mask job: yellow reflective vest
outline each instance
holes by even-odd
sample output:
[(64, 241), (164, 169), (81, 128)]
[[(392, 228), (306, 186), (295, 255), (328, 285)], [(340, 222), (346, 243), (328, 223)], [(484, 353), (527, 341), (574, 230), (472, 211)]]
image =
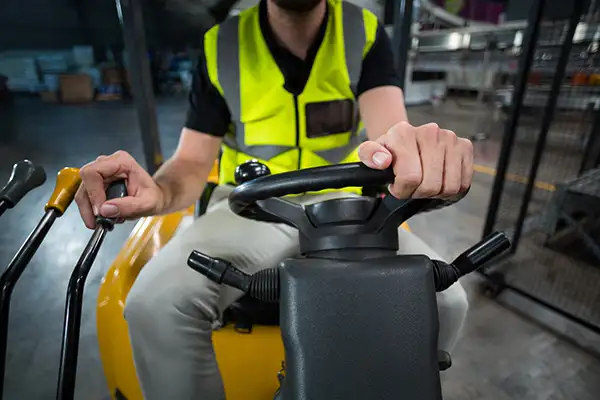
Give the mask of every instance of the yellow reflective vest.
[[(302, 93), (295, 95), (284, 89), (284, 77), (271, 54), (260, 28), (258, 6), (252, 7), (214, 27), (205, 34), (204, 47), (209, 78), (226, 101), (232, 117), (231, 128), (224, 139), (220, 164), (219, 184), (234, 183), (234, 171), (238, 165), (253, 158), (266, 164), (273, 174), (311, 167), (358, 161), (357, 147), (362, 139), (356, 95), (356, 89), (360, 76), (363, 60), (375, 40), (378, 22), (376, 16), (369, 11), (340, 0), (328, 0), (328, 19), (325, 35), (317, 54), (307, 83)], [(329, 124), (330, 119), (340, 120), (339, 113), (345, 113), (347, 124)]]

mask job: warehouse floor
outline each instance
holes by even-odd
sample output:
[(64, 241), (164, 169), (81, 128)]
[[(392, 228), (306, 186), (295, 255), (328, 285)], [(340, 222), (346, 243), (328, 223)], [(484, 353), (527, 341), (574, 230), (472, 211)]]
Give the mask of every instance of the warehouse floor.
[[(470, 315), (462, 339), (453, 355), (454, 366), (443, 376), (445, 399), (519, 399), (586, 400), (597, 399), (600, 392), (600, 361), (534, 324), (479, 294), (479, 277), (470, 277), (465, 282), (471, 301)], [(75, 106), (42, 103), (35, 99), (19, 99), (10, 109), (0, 109), (0, 182), (6, 182), (13, 162), (28, 158), (44, 166), (50, 178), (43, 187), (29, 194), (18, 207), (7, 212), (0, 220), (0, 271), (4, 268), (43, 212), (43, 206), (53, 187), (55, 173), (64, 166), (80, 166), (101, 154), (109, 154), (119, 149), (127, 150), (141, 160), (142, 150), (133, 104), (103, 103)], [(50, 399), (55, 391), (66, 285), (73, 267), (90, 234), (80, 221), (74, 207), (57, 222), (22, 278), (13, 295), (10, 323), (9, 353), (4, 399)], [(452, 258), (480, 238), (493, 177), (489, 174), (477, 172), (470, 194), (457, 206), (413, 218), (411, 227), (445, 257)], [(77, 399), (104, 399), (108, 397), (97, 348), (94, 310), (100, 280), (132, 228), (132, 223), (127, 223), (109, 234), (88, 279), (86, 290), (77, 384)], [(409, 108), (409, 117), (414, 124), (434, 121), (465, 136), (474, 135), (473, 110), (450, 101), (435, 110), (425, 106)], [(174, 150), (185, 113), (185, 98), (159, 100), (158, 113), (163, 150), (166, 155)], [(491, 140), (476, 143), (476, 161), (480, 166), (494, 167), (498, 151), (498, 141)], [(493, 129), (493, 124), (487, 124), (486, 129)]]

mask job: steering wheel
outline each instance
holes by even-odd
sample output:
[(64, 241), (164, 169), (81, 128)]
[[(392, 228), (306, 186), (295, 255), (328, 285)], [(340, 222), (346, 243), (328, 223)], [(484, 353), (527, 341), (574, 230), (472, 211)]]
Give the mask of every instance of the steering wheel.
[[(394, 174), (391, 169), (377, 170), (368, 167), (361, 162), (312, 168), (272, 175), (265, 165), (256, 161), (249, 161), (237, 167), (235, 175), (238, 185), (229, 196), (229, 204), (232, 211), (241, 216), (251, 219), (268, 222), (283, 223), (297, 228), (301, 234), (301, 241), (314, 243), (319, 249), (331, 247), (326, 245), (335, 237), (344, 236), (346, 245), (361, 247), (373, 247), (376, 240), (386, 248), (399, 246), (392, 235), (385, 235), (386, 232), (397, 231), (398, 226), (417, 213), (441, 208), (452, 204), (464, 197), (464, 193), (450, 200), (434, 199), (398, 199), (390, 195), (382, 199), (358, 196), (324, 201), (319, 203), (303, 206), (282, 198), (288, 195), (300, 194), (328, 189), (338, 189), (346, 187), (374, 185), (382, 186), (394, 182)], [(355, 237), (349, 244), (348, 237)], [(389, 240), (382, 239), (387, 236)]]

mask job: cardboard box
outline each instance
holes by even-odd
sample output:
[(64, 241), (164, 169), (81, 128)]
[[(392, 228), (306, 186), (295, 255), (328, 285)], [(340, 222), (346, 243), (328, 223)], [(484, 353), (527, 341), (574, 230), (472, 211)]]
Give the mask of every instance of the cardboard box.
[(101, 93), (96, 96), (96, 100), (99, 101), (109, 101), (122, 100), (122, 95), (118, 93)]
[(102, 83), (107, 85), (116, 84), (122, 84), (124, 81), (124, 76), (122, 68), (113, 67), (108, 68), (103, 68), (102, 73)]
[(52, 91), (43, 91), (41, 92), (40, 93), (40, 97), (43, 102), (50, 103), (57, 103), (58, 101), (58, 92)]
[(91, 77), (86, 74), (64, 74), (60, 76), (60, 87), (61, 99), (63, 103), (81, 103), (90, 102), (94, 100), (95, 91)]

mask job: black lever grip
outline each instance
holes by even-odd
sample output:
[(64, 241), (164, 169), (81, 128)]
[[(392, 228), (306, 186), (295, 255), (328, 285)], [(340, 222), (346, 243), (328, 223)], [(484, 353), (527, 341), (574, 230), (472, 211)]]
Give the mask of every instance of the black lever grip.
[(254, 160), (252, 160), (239, 165), (235, 170), (234, 177), (236, 184), (240, 184), (245, 183), (257, 178), (270, 175), (271, 173), (270, 169), (266, 165)]
[[(112, 182), (107, 188), (106, 191), (106, 201), (111, 200), (119, 198), (123, 198), (128, 195), (126, 181), (123, 179)], [(112, 230), (117, 220), (116, 218), (109, 218), (101, 216), (97, 216), (96, 221), (97, 225), (103, 225), (107, 230)]]
[(110, 200), (126, 197), (128, 195), (127, 188), (125, 180), (118, 180), (113, 182), (107, 187), (106, 192), (106, 197), (107, 201)]
[(44, 170), (41, 166), (37, 166), (28, 160), (25, 160), (14, 164), (8, 183), (0, 191), (0, 201), (5, 201), (9, 208), (12, 208), (30, 191), (42, 185), (46, 180), (46, 175)]
[(230, 286), (240, 290), (254, 298), (264, 302), (269, 302), (273, 303), (278, 301), (280, 296), (279, 275), (279, 268), (271, 268), (259, 271), (252, 275), (248, 274), (222, 259), (211, 257), (198, 251), (193, 251), (189, 256), (187, 262), (188, 266), (205, 276), (213, 282)]
[(460, 255), (450, 264), (437, 260), (433, 260), (435, 287), (438, 292), (445, 290), (464, 276), (481, 268), (487, 263), (495, 259), (511, 247), (511, 243), (504, 233), (500, 232), (494, 232), (481, 241), (464, 252)]
[(452, 263), (459, 271), (462, 277), (463, 276), (480, 268), (500, 255), (510, 248), (511, 244), (506, 235), (502, 232), (494, 232), (475, 245), (464, 252)]
[(247, 292), (251, 281), (251, 276), (236, 268), (230, 263), (224, 260), (218, 258), (214, 258), (198, 251), (193, 251), (188, 258), (188, 266), (204, 275), (212, 281), (219, 284), (225, 284), (246, 292)]

